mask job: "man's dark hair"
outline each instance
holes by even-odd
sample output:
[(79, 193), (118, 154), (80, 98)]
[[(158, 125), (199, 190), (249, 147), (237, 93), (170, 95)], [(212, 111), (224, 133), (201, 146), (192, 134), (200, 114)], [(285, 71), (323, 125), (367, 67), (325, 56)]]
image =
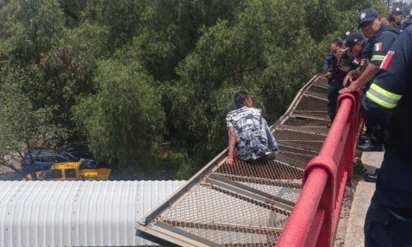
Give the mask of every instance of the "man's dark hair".
[(245, 101), (249, 96), (249, 94), (248, 93), (244, 91), (241, 91), (236, 93), (234, 99), (236, 108), (238, 109), (244, 106), (245, 106)]
[(331, 44), (335, 44), (339, 47), (342, 47), (343, 43), (342, 39), (341, 38), (338, 38), (334, 39), (331, 43)]

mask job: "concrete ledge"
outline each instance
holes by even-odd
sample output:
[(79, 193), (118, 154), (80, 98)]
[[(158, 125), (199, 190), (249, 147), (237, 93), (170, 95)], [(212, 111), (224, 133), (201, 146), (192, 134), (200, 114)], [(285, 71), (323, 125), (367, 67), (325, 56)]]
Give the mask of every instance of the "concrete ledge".
[[(350, 213), (346, 234), (345, 242), (345, 246), (352, 247), (364, 247), (364, 232), (363, 228), (367, 210), (376, 187), (375, 183), (371, 183), (363, 181), (359, 181), (357, 185), (355, 194)], [(363, 152), (361, 160), (367, 170), (367, 173), (371, 174), (375, 172), (375, 169), (380, 167), (384, 156), (384, 152)]]

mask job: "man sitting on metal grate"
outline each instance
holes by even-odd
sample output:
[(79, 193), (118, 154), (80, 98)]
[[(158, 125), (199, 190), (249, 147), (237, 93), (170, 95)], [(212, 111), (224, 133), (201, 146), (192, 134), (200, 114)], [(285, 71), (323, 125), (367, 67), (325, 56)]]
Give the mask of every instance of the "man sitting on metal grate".
[(253, 102), (249, 94), (243, 91), (241, 91), (235, 94), (235, 101), (236, 109), (229, 112), (226, 118), (227, 126), (229, 133), (229, 148), (228, 157), (226, 161), (227, 164), (233, 164), (234, 150), (236, 149), (237, 156), (243, 160), (250, 162), (261, 162), (266, 160), (275, 158), (274, 152), (279, 150), (276, 140), (269, 128), (266, 121), (261, 114), (262, 110), (253, 107)]

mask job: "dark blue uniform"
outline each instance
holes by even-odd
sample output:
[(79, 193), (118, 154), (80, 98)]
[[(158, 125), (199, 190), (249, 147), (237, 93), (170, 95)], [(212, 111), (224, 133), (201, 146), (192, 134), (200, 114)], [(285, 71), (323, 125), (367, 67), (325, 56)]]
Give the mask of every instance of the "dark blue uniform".
[[(386, 124), (384, 145), (386, 150), (382, 166), (379, 172), (375, 191), (365, 221), (365, 246), (379, 246), (392, 247), (412, 246), (412, 119), (412, 26), (408, 26), (397, 39), (381, 64), (381, 69), (374, 79), (370, 88), (362, 101), (362, 108), (366, 122)], [(381, 117), (390, 114), (390, 119)]]
[[(403, 12), (399, 9), (401, 8), (397, 8), (392, 10), (391, 17), (392, 17), (394, 21), (395, 19), (395, 15), (403, 15)], [(403, 29), (404, 28), (402, 23), (396, 22), (395, 21), (394, 28), (398, 29), (401, 33)]]
[[(400, 33), (398, 30), (390, 26), (384, 25), (386, 24), (381, 24), (380, 30), (376, 34), (373, 39), (369, 39), (368, 46), (362, 51), (362, 62), (361, 71), (364, 71), (368, 63), (372, 63), (380, 66), (387, 53)], [(382, 143), (383, 136), (382, 123), (375, 123), (373, 124), (365, 120), (365, 124), (367, 128), (367, 132), (365, 134), (372, 134), (371, 144), (378, 145)], [(388, 118), (388, 114), (382, 117)], [(375, 76), (380, 73), (378, 72)]]
[(386, 24), (381, 24), (380, 30), (376, 34), (373, 39), (369, 40), (368, 46), (365, 51), (362, 55), (362, 59), (370, 60), (368, 62), (375, 64), (379, 66), (382, 62), (387, 53), (396, 39), (400, 32), (396, 29), (390, 26), (384, 25)]
[(408, 26), (412, 24), (412, 22), (408, 21), (409, 22), (404, 22), (402, 25), (402, 30), (407, 28)]
[(369, 44), (369, 40), (366, 38), (363, 39), (362, 48), (360, 54), (360, 63), (359, 67), (360, 71), (364, 71), (366, 67), (368, 62), (369, 62), (368, 54)]
[(393, 27), (399, 30), (400, 31), (404, 30), (403, 29), (403, 24), (398, 22), (396, 22)]
[[(355, 69), (356, 63), (354, 63), (354, 58), (349, 53), (347, 48), (341, 62), (337, 59), (332, 60), (332, 70), (331, 68), (332, 75), (328, 85), (328, 114), (332, 122), (336, 114), (336, 110), (337, 98), (339, 94), (339, 90), (343, 88), (342, 84), (347, 72), (342, 71), (339, 67), (341, 63), (349, 66), (351, 70)], [(359, 63), (356, 64), (359, 65)]]
[(329, 72), (329, 67), (332, 62), (336, 59), (333, 53), (334, 52), (330, 52), (326, 57), (324, 61), (324, 64), (322, 70), (323, 73)]

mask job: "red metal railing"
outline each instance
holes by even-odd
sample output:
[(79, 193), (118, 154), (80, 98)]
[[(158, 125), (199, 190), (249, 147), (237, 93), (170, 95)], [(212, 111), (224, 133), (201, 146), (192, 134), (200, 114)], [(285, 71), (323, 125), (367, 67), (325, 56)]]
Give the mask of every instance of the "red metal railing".
[(279, 247), (322, 246), (329, 247), (332, 245), (337, 226), (344, 193), (347, 180), (351, 177), (352, 171), (353, 158), (358, 138), (360, 134), (363, 124), (363, 119), (360, 113), (360, 91), (354, 94), (345, 94), (340, 96), (338, 100), (338, 109), (337, 114), (318, 156), (312, 159), (304, 170), (302, 181), (303, 188), (299, 198), (283, 230), (283, 232), (276, 246)]

